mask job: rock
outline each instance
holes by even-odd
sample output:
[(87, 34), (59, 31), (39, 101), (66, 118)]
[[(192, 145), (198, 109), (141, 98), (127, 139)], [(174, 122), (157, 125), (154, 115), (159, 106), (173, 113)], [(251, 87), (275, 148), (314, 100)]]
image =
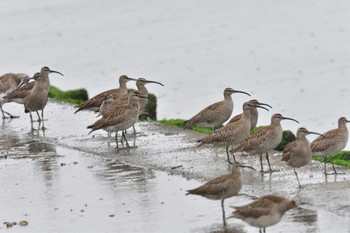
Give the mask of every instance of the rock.
[(88, 99), (88, 94), (86, 89), (79, 89), (73, 90), (63, 91), (53, 86), (51, 86), (49, 90), (49, 97), (52, 98), (56, 99), (60, 101), (65, 102), (76, 104), (82, 103), (83, 102)]

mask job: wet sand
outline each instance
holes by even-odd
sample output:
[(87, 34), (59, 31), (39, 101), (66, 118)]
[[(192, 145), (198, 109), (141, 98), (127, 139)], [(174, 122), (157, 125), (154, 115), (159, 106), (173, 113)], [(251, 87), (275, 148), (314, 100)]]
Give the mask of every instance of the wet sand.
[[(222, 224), (220, 202), (194, 196), (185, 196), (185, 190), (193, 188), (214, 177), (229, 172), (224, 148), (206, 147), (198, 149), (195, 142), (204, 135), (198, 133), (148, 122), (137, 123), (137, 137), (129, 135), (129, 142), (133, 143), (133, 137), (138, 148), (116, 152), (114, 138), (108, 139), (103, 131), (88, 135), (86, 125), (95, 121), (95, 114), (89, 112), (73, 115), (73, 106), (50, 100), (45, 113), (47, 130), (31, 130), (28, 116), (23, 113), (20, 105), (10, 104), (5, 106), (6, 110), (22, 116), (18, 119), (4, 120), (0, 128), (0, 167), (1, 185), (0, 196), (1, 222), (26, 220), (30, 223), (27, 227), (13, 226), (10, 232), (208, 232), (257, 232), (258, 230), (238, 220), (229, 219), (227, 229)], [(337, 168), (346, 175), (330, 176), (326, 180), (322, 173), (323, 165), (315, 161), (305, 168), (298, 170), (300, 181), (304, 188), (299, 190), (293, 171), (280, 162), (280, 155), (276, 154), (270, 158), (273, 168), (282, 170), (271, 175), (262, 176), (257, 172), (245, 170), (244, 186), (241, 191), (243, 195), (228, 199), (225, 203), (227, 216), (233, 211), (230, 207), (248, 203), (255, 197), (271, 193), (290, 197), (296, 195), (304, 202), (299, 208), (289, 211), (278, 225), (271, 227), (268, 231), (285, 232), (286, 227), (289, 232), (349, 232), (350, 208), (350, 172), (343, 168)], [(259, 169), (259, 158), (252, 156), (238, 156), (236, 159)], [(0, 229), (6, 229), (5, 225), (0, 225)], [(38, 127), (38, 123), (34, 123), (34, 128)]]

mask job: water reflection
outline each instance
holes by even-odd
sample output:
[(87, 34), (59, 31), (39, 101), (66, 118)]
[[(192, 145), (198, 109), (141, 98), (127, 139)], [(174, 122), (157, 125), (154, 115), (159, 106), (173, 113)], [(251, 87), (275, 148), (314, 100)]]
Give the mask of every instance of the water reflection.
[(135, 182), (139, 184), (146, 183), (144, 182), (148, 179), (154, 178), (154, 176), (153, 172), (140, 167), (136, 167), (121, 163), (119, 160), (114, 160), (116, 161), (111, 161), (104, 164), (103, 165), (104, 167), (98, 171), (96, 175), (101, 178), (102, 178), (106, 181), (111, 182), (117, 182), (119, 186), (123, 184), (127, 184), (131, 182)]

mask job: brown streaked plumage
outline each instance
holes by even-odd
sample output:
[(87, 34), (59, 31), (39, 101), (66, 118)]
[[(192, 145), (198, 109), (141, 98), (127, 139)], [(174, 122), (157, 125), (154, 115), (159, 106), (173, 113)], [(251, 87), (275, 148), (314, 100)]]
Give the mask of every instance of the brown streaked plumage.
[(223, 175), (213, 179), (209, 181), (203, 185), (195, 189), (189, 190), (187, 191), (186, 195), (192, 194), (195, 195), (199, 195), (212, 200), (221, 200), (221, 204), (223, 217), (223, 222), (226, 226), (226, 222), (224, 206), (224, 200), (233, 196), (237, 195), (241, 189), (243, 185), (243, 175), (241, 167), (247, 167), (249, 166), (244, 166), (237, 164), (233, 164), (231, 170), (230, 174)]
[[(251, 126), (251, 130), (255, 128), (257, 124), (258, 120), (258, 112), (257, 108), (251, 108), (250, 115)], [(252, 105), (261, 105), (270, 107), (271, 109), (273, 108), (269, 105), (264, 103), (260, 103), (258, 100), (254, 99), (249, 101)], [(243, 113), (237, 115), (232, 118), (231, 119), (227, 124), (235, 123), (236, 122), (241, 118)]]
[(273, 172), (270, 165), (268, 154), (268, 152), (276, 148), (280, 143), (282, 139), (283, 131), (282, 127), (280, 123), (281, 120), (291, 120), (300, 123), (294, 119), (282, 116), (281, 114), (274, 114), (271, 118), (271, 124), (262, 128), (258, 131), (250, 136), (246, 139), (239, 145), (232, 150), (233, 153), (238, 152), (247, 152), (251, 154), (260, 154), (260, 159), (261, 171), (263, 174), (262, 155), (264, 153), (266, 153), (266, 157), (269, 167), (269, 173)]
[[(33, 120), (31, 112), (36, 112), (38, 116), (38, 121), (40, 122), (45, 119), (44, 118), (44, 109), (47, 103), (48, 99), (48, 93), (50, 85), (49, 74), (51, 73), (55, 73), (59, 74), (63, 76), (63, 74), (57, 71), (51, 70), (51, 69), (47, 67), (43, 67), (40, 73), (36, 73), (33, 78), (35, 81), (33, 88), (30, 90), (29, 94), (25, 97), (24, 101), (25, 113), (30, 113), (31, 124)], [(38, 112), (40, 109), (41, 111), (41, 119)], [(43, 123), (43, 129), (45, 128)]]
[(242, 220), (251, 226), (258, 227), (260, 233), (265, 232), (267, 227), (277, 224), (281, 219), (285, 213), (287, 211), (300, 205), (300, 201), (296, 198), (289, 199), (274, 195), (267, 195), (262, 197), (261, 197), (250, 204), (238, 207), (232, 207), (236, 209), (235, 210), (230, 218), (237, 218)]
[[(317, 138), (311, 143), (311, 147), (312, 153), (315, 156), (320, 156), (325, 157), (324, 162), (324, 174), (327, 175), (326, 168), (327, 157), (332, 155), (342, 150), (346, 147), (348, 140), (348, 130), (346, 126), (346, 124), (350, 121), (348, 120), (344, 117), (340, 117), (338, 120), (338, 128), (328, 131), (321, 136)], [(333, 168), (334, 174), (338, 174), (331, 160), (330, 161), (331, 163)]]
[(234, 107), (231, 95), (234, 93), (242, 93), (250, 96), (250, 94), (242, 91), (234, 90), (231, 88), (226, 88), (223, 93), (224, 95), (224, 100), (213, 104), (205, 108), (186, 122), (186, 128), (190, 128), (194, 126), (203, 127), (209, 127), (215, 130), (215, 128), (221, 125), (229, 119), (232, 113)]
[(286, 162), (287, 165), (294, 168), (293, 169), (295, 174), (299, 185), (299, 187), (301, 187), (299, 179), (296, 171), (295, 168), (299, 168), (304, 166), (310, 162), (312, 157), (312, 153), (309, 140), (305, 137), (310, 134), (314, 134), (321, 135), (321, 134), (314, 132), (308, 131), (306, 128), (302, 127), (297, 130), (297, 136), (296, 140), (287, 144), (284, 149), (281, 160)]
[[(224, 143), (226, 147), (227, 158), (228, 162), (230, 162), (228, 149), (230, 145), (237, 145), (240, 143), (250, 135), (251, 125), (251, 114), (252, 108), (262, 108), (268, 111), (269, 110), (261, 106), (252, 104), (249, 102), (245, 102), (243, 105), (243, 112), (239, 120), (237, 120), (235, 124), (228, 124), (221, 128), (215, 131), (197, 142), (200, 142), (200, 146), (204, 144), (215, 143)], [(234, 162), (236, 163), (235, 157), (233, 154)]]
[(131, 127), (136, 123), (138, 119), (140, 106), (139, 101), (138, 103), (139, 98), (148, 98), (141, 96), (135, 91), (130, 97), (129, 104), (123, 105), (116, 107), (114, 111), (102, 118), (97, 121), (93, 124), (88, 126), (87, 128), (91, 129), (90, 133), (97, 130), (104, 129), (108, 132), (116, 132), (116, 138), (117, 148), (118, 150), (118, 146), (117, 133), (118, 131), (122, 131), (122, 137), (125, 139), (128, 150), (130, 147), (123, 131)]
[(4, 96), (8, 95), (14, 91), (22, 85), (28, 83), (30, 77), (26, 74), (22, 73), (7, 73), (0, 76), (0, 109), (2, 113), (3, 119), (8, 118), (4, 115), (8, 115), (8, 117), (13, 118), (15, 118), (19, 116), (14, 116), (7, 112), (3, 110), (2, 105), (7, 102), (4, 98)]
[(136, 79), (130, 78), (126, 75), (122, 75), (119, 79), (119, 88), (107, 90), (87, 100), (81, 104), (80, 104), (74, 107), (78, 109), (74, 112), (76, 113), (83, 110), (89, 110), (98, 111), (104, 99), (110, 94), (112, 94), (114, 99), (118, 99), (124, 95), (128, 93), (127, 87), (126, 84), (128, 81), (136, 81)]
[(7, 102), (15, 102), (19, 104), (24, 104), (25, 97), (30, 93), (30, 90), (34, 87), (35, 81), (31, 82), (30, 82), (24, 85), (23, 85), (14, 91), (10, 93), (4, 97), (6, 103)]

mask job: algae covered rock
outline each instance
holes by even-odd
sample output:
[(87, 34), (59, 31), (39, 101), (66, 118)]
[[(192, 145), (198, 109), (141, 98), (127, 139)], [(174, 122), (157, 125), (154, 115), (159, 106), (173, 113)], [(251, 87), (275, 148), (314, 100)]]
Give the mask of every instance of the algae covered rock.
[(52, 86), (50, 86), (49, 93), (49, 97), (52, 98), (56, 99), (60, 101), (65, 102), (76, 104), (79, 104), (83, 102), (88, 99), (88, 94), (86, 89), (80, 89), (64, 91), (61, 90), (56, 87)]
[(149, 114), (143, 114), (139, 116), (140, 121), (141, 120), (145, 120), (150, 119), (155, 121), (156, 119), (157, 121), (157, 97), (153, 94), (149, 93), (148, 98), (149, 96), (150, 100), (148, 100), (146, 107), (146, 112)]
[(283, 151), (285, 146), (289, 143), (295, 140), (296, 140), (296, 136), (289, 130), (286, 130), (284, 131), (283, 132), (282, 140), (281, 143), (274, 149), (278, 151)]

